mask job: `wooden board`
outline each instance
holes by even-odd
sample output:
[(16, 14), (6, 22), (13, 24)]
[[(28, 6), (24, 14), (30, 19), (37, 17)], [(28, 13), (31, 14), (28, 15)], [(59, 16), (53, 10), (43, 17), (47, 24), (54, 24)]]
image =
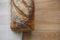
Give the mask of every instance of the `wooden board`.
[(60, 40), (60, 0), (35, 0), (35, 30), (34, 31), (30, 33), (24, 32), (23, 35), (23, 40)]

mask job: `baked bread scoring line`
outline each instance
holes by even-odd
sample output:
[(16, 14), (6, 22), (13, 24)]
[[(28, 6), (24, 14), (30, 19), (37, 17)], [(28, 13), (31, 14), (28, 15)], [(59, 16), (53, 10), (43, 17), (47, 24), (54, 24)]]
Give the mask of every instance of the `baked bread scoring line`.
[[(18, 8), (18, 6), (16, 6), (16, 4), (14, 3), (14, 0), (12, 0), (12, 2), (11, 2), (15, 9), (16, 9), (17, 13), (16, 14), (22, 16), (23, 19), (28, 19), (27, 15), (20, 8)], [(28, 8), (28, 10), (30, 10), (30, 11), (28, 11), (29, 13), (28, 14), (32, 14), (30, 13), (32, 9), (33, 10), (32, 4), (31, 6), (27, 5), (26, 1), (22, 0), (22, 2), (25, 7)], [(31, 0), (32, 1), (32, 0)], [(30, 9), (29, 9), (30, 8)]]
[[(24, 10), (22, 10), (18, 7), (14, 1), (14, 0), (11, 1), (12, 7), (14, 7), (14, 8), (17, 13), (15, 14), (20, 15), (17, 17), (22, 16), (21, 18), (24, 20), (30, 21), (27, 19), (29, 19), (27, 15), (22, 11)], [(29, 8), (31, 8), (31, 9), (32, 10), (28, 12), (31, 12), (27, 14), (32, 14), (33, 12), (33, 5), (32, 3), (31, 7), (29, 5), (27, 5), (27, 3), (23, 0), (23, 2), (22, 2), (25, 7), (28, 8), (29, 11)], [(12, 14), (12, 16), (13, 16), (13, 15)], [(19, 20), (19, 19), (18, 18), (18, 20)], [(28, 22), (28, 24), (29, 24), (29, 23)]]
[(16, 10), (18, 15), (20, 15), (24, 18), (28, 18), (27, 17), (22, 10), (20, 10), (15, 4), (13, 0), (12, 3)]

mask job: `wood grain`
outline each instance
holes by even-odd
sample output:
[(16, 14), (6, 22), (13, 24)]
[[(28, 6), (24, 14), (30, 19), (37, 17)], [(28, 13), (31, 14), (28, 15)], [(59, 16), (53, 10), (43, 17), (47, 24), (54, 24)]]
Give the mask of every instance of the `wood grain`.
[(24, 32), (23, 36), (23, 40), (60, 40), (60, 0), (35, 0), (35, 30), (34, 31), (30, 33)]

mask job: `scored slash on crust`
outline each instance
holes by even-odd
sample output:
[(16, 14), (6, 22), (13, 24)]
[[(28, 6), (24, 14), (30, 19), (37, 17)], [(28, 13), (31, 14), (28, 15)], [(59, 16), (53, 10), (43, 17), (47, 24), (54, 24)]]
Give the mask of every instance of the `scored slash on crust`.
[(23, 0), (22, 1), (22, 2), (25, 6), (26, 7), (28, 8), (29, 11), (29, 8), (33, 8), (31, 6), (27, 5), (27, 3)]
[(15, 4), (12, 0), (12, 3), (18, 13), (16, 14), (22, 16), (23, 19), (28, 19), (27, 15), (25, 14), (24, 13), (24, 12), (19, 9)]
[[(29, 19), (27, 15), (15, 4), (14, 0), (11, 1), (12, 6), (14, 6), (14, 8), (15, 8), (17, 13), (16, 14), (23, 17), (21, 17), (23, 20), (27, 20), (28, 22), (26, 23), (28, 24), (24, 23), (29, 26), (31, 25), (31, 20), (29, 21), (27, 19)], [(32, 2), (32, 5), (30, 6), (25, 2), (27, 1), (22, 0), (22, 2), (27, 9), (28, 7), (28, 9), (31, 15), (31, 13), (32, 13), (34, 8), (32, 7), (34, 6)], [(31, 27), (30, 27), (31, 29), (33, 28)], [(31, 11), (30, 9), (31, 7)], [(32, 1), (33, 0), (31, 0), (31, 1)]]

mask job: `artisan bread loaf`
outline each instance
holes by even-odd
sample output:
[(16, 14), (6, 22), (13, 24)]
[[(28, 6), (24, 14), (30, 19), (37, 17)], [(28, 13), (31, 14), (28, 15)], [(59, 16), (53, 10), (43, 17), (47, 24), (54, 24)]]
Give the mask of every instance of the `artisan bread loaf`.
[(11, 20), (10, 24), (12, 24), (10, 26), (13, 31), (30, 31), (34, 30), (34, 1), (32, 0), (10, 0), (10, 2), (11, 8), (10, 6), (11, 10), (10, 9), (11, 13)]

